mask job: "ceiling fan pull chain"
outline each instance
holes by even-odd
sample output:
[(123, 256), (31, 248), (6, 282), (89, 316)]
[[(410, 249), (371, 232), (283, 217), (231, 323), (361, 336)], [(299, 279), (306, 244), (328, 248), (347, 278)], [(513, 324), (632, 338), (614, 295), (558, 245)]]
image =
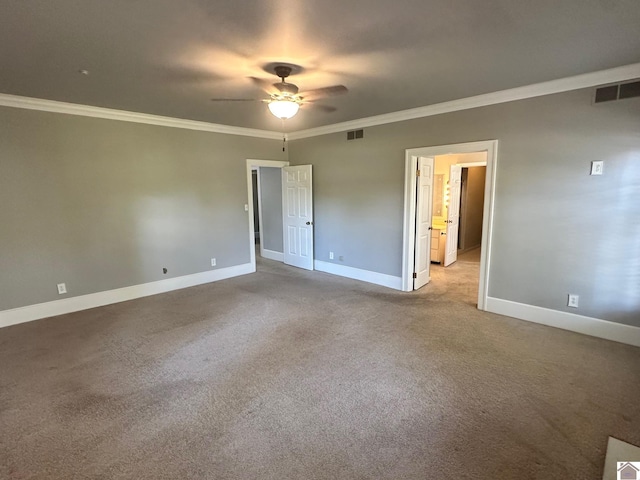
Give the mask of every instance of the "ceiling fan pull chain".
[(284, 118), (281, 118), (282, 122), (283, 140), (283, 144), (282, 151), (285, 152), (286, 142), (285, 127), (285, 122)]

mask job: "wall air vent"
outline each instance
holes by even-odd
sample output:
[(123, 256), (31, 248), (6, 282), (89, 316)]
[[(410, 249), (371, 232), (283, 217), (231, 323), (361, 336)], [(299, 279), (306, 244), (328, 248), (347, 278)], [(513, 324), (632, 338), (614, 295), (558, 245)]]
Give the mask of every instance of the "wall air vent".
[(599, 103), (609, 101), (617, 100), (619, 87), (617, 84), (612, 86), (602, 87), (596, 89), (595, 99), (595, 103)]
[(359, 129), (361, 130), (356, 130), (347, 132), (347, 140), (349, 140), (360, 139), (364, 137), (364, 133), (363, 129)]
[(640, 81), (636, 81), (630, 83), (620, 84), (619, 99), (631, 98), (636, 97), (640, 97)]
[(594, 103), (599, 103), (624, 99), (628, 98), (639, 97), (640, 95), (640, 81), (635, 81), (633, 82), (608, 86), (596, 88)]

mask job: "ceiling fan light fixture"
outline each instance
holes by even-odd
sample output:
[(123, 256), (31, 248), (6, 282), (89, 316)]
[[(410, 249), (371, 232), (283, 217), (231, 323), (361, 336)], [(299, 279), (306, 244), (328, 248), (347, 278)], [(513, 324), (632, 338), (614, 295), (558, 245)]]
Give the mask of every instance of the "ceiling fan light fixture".
[(271, 113), (278, 118), (283, 119), (287, 119), (291, 118), (296, 115), (300, 106), (297, 102), (289, 100), (273, 100), (268, 103), (268, 107)]

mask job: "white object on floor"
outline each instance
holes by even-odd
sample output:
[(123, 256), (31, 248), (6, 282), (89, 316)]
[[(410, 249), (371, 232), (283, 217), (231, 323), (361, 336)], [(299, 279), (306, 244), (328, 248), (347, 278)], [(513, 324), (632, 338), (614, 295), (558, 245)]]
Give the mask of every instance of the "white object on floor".
[(640, 462), (640, 447), (635, 446), (609, 436), (603, 476), (603, 480), (617, 480), (617, 462)]

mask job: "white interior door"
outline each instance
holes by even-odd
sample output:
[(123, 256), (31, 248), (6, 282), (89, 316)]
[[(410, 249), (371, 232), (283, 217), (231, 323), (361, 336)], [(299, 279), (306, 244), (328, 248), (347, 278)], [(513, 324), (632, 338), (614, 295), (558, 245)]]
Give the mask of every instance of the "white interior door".
[(449, 202), (447, 216), (447, 225), (444, 267), (454, 263), (457, 259), (459, 220), (460, 208), (460, 198), (461, 176), (462, 168), (458, 165), (450, 165), (449, 188)]
[(283, 219), (284, 263), (304, 269), (313, 270), (313, 222), (312, 165), (282, 167), (283, 209)]
[(420, 157), (418, 159), (416, 202), (416, 230), (414, 268), (414, 290), (418, 289), (428, 283), (430, 279), (430, 261), (432, 210), (433, 180), (434, 158)]

